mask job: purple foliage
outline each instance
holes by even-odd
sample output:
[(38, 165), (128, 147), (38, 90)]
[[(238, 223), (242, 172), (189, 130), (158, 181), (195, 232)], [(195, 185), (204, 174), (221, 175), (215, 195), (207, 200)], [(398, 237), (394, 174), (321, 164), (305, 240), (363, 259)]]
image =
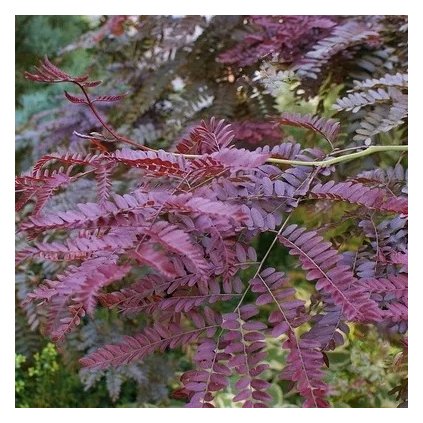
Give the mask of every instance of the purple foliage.
[(250, 16), (248, 19), (248, 25), (252, 26), (254, 32), (246, 33), (241, 42), (231, 49), (221, 54), (218, 58), (223, 62), (229, 64), (236, 64), (240, 66), (249, 66), (269, 56), (279, 54), (282, 61), (292, 63), (302, 56), (306, 50), (324, 36), (337, 24), (333, 18), (316, 16), (291, 16)]
[[(236, 141), (277, 140), (281, 129), (251, 122), (231, 124), (212, 118), (199, 122), (176, 146), (177, 153), (147, 149), (131, 149), (121, 143), (135, 146), (132, 141), (118, 134), (103, 121), (102, 126), (114, 137), (111, 151), (98, 150), (94, 155), (65, 152), (46, 154), (35, 164), (31, 174), (16, 177), (17, 209), (22, 213), (18, 231), (27, 236), (28, 244), (16, 253), (17, 264), (26, 260), (53, 261), (63, 264), (63, 271), (40, 284), (28, 294), (24, 304), (40, 303), (48, 315), (47, 334), (59, 344), (100, 307), (117, 310), (123, 318), (142, 316), (147, 324), (140, 332), (99, 348), (79, 360), (84, 367), (98, 370), (135, 363), (156, 352), (194, 345), (194, 369), (183, 373), (181, 392), (190, 407), (213, 407), (214, 395), (228, 387), (230, 377), (235, 379), (234, 402), (241, 402), (243, 407), (267, 407), (272, 399), (268, 391), (266, 337), (276, 338), (289, 353), (280, 378), (293, 382), (304, 401), (304, 407), (327, 407), (329, 388), (324, 380), (325, 352), (341, 345), (348, 330), (347, 322), (388, 325), (401, 333), (405, 332), (407, 317), (407, 246), (406, 237), (407, 199), (403, 190), (404, 170), (399, 166), (384, 173), (378, 170), (362, 172), (348, 181), (340, 181), (333, 167), (313, 166), (311, 162), (325, 160), (329, 155), (318, 148), (303, 148), (300, 143), (285, 142), (259, 147), (253, 151), (236, 147)], [(299, 59), (299, 52), (319, 40), (322, 47), (343, 34), (333, 19), (321, 17), (256, 17), (249, 19), (261, 31), (246, 37), (236, 49), (221, 55), (221, 61), (248, 65), (276, 50), (290, 63)], [(295, 210), (303, 205), (321, 203), (336, 207), (335, 202), (342, 202), (357, 220), (357, 227), (367, 241), (356, 251), (346, 252), (314, 230), (287, 223)], [(322, 306), (315, 313), (298, 295), (292, 277), (264, 264), (267, 254), (275, 244), (297, 257), (305, 279), (313, 283)], [(97, 86), (99, 81), (90, 82), (86, 76), (72, 77), (46, 60), (28, 78), (37, 82), (70, 82), (79, 86), (86, 97), (66, 96), (71, 103), (83, 103), (96, 113), (95, 102), (120, 100), (121, 96), (90, 97), (87, 90)], [(92, 180), (97, 188), (97, 199), (90, 202), (77, 202), (67, 211), (59, 211), (49, 204), (58, 192), (80, 180)], [(308, 129), (332, 143), (338, 137), (339, 123), (331, 119), (283, 113), (278, 122)], [(273, 234), (274, 242), (260, 263), (252, 243), (261, 233)], [(347, 30), (356, 34), (356, 42), (376, 42), (370, 30), (361, 34), (356, 27)], [(275, 159), (304, 162), (278, 165)], [(231, 311), (222, 313), (217, 305), (223, 302)], [(249, 269), (254, 276), (246, 279), (244, 269)], [(332, 38), (324, 38), (333, 30)]]
[(234, 131), (234, 137), (237, 142), (241, 142), (247, 145), (256, 146), (265, 144), (268, 145), (275, 145), (279, 143), (283, 136), (281, 129), (276, 126), (273, 122), (260, 121), (256, 122), (250, 120), (246, 121), (240, 121), (232, 123), (232, 127)]

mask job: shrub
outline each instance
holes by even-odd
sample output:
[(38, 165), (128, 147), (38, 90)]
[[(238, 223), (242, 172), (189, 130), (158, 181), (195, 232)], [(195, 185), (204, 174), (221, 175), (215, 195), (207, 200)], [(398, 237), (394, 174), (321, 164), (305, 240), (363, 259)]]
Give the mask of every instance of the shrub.
[[(233, 125), (214, 116), (190, 126), (168, 150), (156, 150), (115, 130), (96, 106), (123, 100), (122, 94), (95, 95), (91, 92), (102, 83), (87, 76), (72, 76), (45, 58), (33, 72), (26, 73), (27, 79), (45, 83), (72, 83), (81, 93), (64, 92), (67, 100), (92, 112), (104, 132), (74, 133), (95, 151), (80, 153), (70, 148), (48, 153), (37, 160), (31, 171), (16, 178), (20, 216), (19, 231), (29, 241), (17, 251), (17, 262), (53, 263), (49, 276), (26, 296), (23, 306), (36, 308), (43, 331), (60, 346), (88, 321), (107, 315), (119, 326), (122, 319), (129, 319), (129, 334), (118, 339), (115, 332), (104, 336), (111, 342), (91, 351), (79, 361), (88, 371), (96, 372), (111, 368), (126, 369), (156, 352), (192, 346), (194, 368), (184, 371), (175, 397), (186, 400), (188, 407), (214, 407), (216, 395), (234, 382), (234, 401), (245, 407), (267, 407), (271, 401), (266, 338), (274, 338), (287, 353), (280, 377), (295, 386), (306, 407), (327, 407), (330, 388), (324, 376), (331, 350), (341, 347), (351, 325), (373, 325), (396, 344), (407, 332), (407, 202), (404, 134), (406, 130), (407, 75), (396, 61), (387, 35), (398, 22), (390, 18), (250, 17), (245, 21), (250, 30), (231, 50), (214, 51), (214, 65), (233, 82), (258, 72), (266, 72), (265, 82), (254, 82), (269, 100), (277, 82), (294, 90), (293, 95), (306, 100), (317, 94), (324, 100), (342, 74), (346, 85), (338, 89), (341, 97), (336, 103), (337, 117), (275, 111), (262, 134), (247, 120)], [(185, 56), (180, 49), (186, 67), (195, 51), (217, 30), (211, 24)], [(174, 61), (163, 61), (167, 45), (159, 47), (155, 65), (162, 71)], [(240, 126), (255, 142), (272, 137), (272, 145), (246, 145)], [(379, 75), (374, 63), (382, 56), (393, 73)], [(262, 62), (272, 53), (287, 68), (282, 71)], [(353, 83), (357, 63), (373, 76)], [(303, 140), (298, 142), (291, 137), (275, 142), (281, 126)], [(241, 89), (232, 93), (237, 102), (247, 101)], [(285, 37), (301, 20), (300, 33)], [(361, 118), (352, 130), (352, 112)], [(148, 107), (150, 112), (164, 105), (158, 101)], [(154, 17), (141, 23), (155, 25), (160, 18)], [(266, 263), (280, 253), (275, 267)]]

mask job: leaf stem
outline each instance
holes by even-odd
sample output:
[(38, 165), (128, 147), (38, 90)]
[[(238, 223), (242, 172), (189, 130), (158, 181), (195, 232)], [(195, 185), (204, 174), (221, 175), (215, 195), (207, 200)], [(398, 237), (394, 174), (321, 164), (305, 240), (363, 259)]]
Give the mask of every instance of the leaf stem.
[[(306, 161), (282, 159), (270, 157), (265, 161), (269, 163), (284, 165), (310, 166), (317, 167), (325, 167), (363, 157), (380, 152), (395, 151), (408, 151), (408, 145), (395, 145), (391, 146), (371, 146), (361, 151), (336, 157), (329, 158), (321, 161)], [(150, 151), (156, 151), (156, 150), (146, 146), (141, 145), (136, 142), (117, 133), (103, 119), (98, 112), (83, 85), (76, 81), (70, 81), (77, 85), (81, 90), (87, 102), (88, 106), (102, 126), (116, 139), (120, 141), (140, 149)], [(182, 156), (188, 159), (202, 158), (202, 155), (191, 155), (171, 152), (170, 154), (177, 156)]]
[[(282, 232), (283, 230), (286, 226), (291, 216), (291, 214), (290, 213), (282, 224), (275, 236), (272, 242), (268, 248), (265, 254), (261, 260), (257, 269), (252, 279), (255, 279), (259, 274), (265, 262), (269, 255), (279, 236)], [(235, 313), (239, 309), (245, 297), (249, 291), (251, 287), (250, 283), (243, 293), (241, 298), (238, 303), (234, 311)]]
[(71, 81), (74, 83), (80, 88), (82, 92), (86, 99), (87, 105), (100, 123), (114, 138), (118, 140), (143, 150), (154, 150), (150, 148), (137, 143), (121, 135), (114, 131), (109, 124), (107, 124), (98, 112), (93, 102), (89, 96), (83, 85), (76, 81)]
[[(373, 154), (381, 152), (396, 151), (408, 151), (408, 145), (394, 145), (390, 146), (371, 146), (362, 151), (344, 155), (337, 157), (333, 157), (320, 161), (306, 161), (282, 159), (275, 158), (271, 157), (266, 160), (266, 163), (280, 164), (287, 165), (307, 166), (318, 167), (327, 167), (338, 163), (345, 162), (367, 156)], [(176, 153), (168, 153), (177, 156), (181, 156), (190, 159), (201, 158), (201, 155), (195, 155)]]
[(344, 155), (338, 157), (334, 157), (320, 161), (314, 161), (308, 162), (304, 161), (290, 160), (271, 158), (267, 159), (267, 163), (284, 164), (293, 165), (325, 167), (331, 166), (331, 165), (356, 159), (380, 152), (395, 151), (408, 151), (408, 145), (394, 145), (392, 146), (371, 146), (366, 149), (362, 151)]

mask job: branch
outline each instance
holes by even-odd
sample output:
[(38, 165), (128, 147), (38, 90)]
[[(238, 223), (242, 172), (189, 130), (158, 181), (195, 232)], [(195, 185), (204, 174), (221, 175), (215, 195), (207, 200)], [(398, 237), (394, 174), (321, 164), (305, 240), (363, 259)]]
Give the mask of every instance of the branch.
[(282, 164), (297, 165), (306, 166), (327, 167), (338, 163), (345, 162), (380, 152), (395, 151), (408, 151), (408, 145), (395, 145), (391, 146), (371, 146), (366, 149), (362, 151), (328, 159), (321, 161), (308, 162), (304, 161), (290, 160), (271, 158), (267, 159), (268, 163)]
[[(89, 81), (87, 75), (77, 77), (73, 77), (55, 66), (45, 57), (44, 61), (40, 63), (40, 67), (36, 68), (36, 73), (25, 72), (25, 78), (31, 80), (38, 82), (51, 83), (60, 83), (65, 82), (72, 83), (78, 86), (82, 92), (84, 97), (79, 98), (69, 95), (65, 90), (65, 95), (70, 102), (84, 104), (88, 106), (104, 129), (109, 133), (117, 140), (128, 144), (143, 150), (156, 151), (154, 149), (141, 145), (136, 142), (117, 133), (100, 115), (94, 104), (96, 100), (92, 100), (88, 93), (87, 88), (91, 88), (99, 85), (103, 81)], [(329, 158), (322, 161), (307, 162), (305, 161), (281, 159), (269, 157), (266, 161), (268, 163), (303, 166), (327, 167), (331, 165), (356, 159), (379, 152), (392, 151), (408, 151), (408, 145), (395, 146), (371, 146), (364, 150), (342, 156)], [(311, 119), (299, 122), (298, 116), (292, 115), (289, 121), (291, 122), (293, 117), (296, 125), (308, 127), (312, 124), (313, 128), (317, 125), (321, 134), (322, 124), (324, 129), (327, 129), (333, 135), (334, 128), (328, 125), (329, 121), (322, 123), (321, 120), (315, 121)], [(200, 158), (204, 156), (200, 155), (178, 153), (168, 153), (177, 156), (182, 156), (186, 158)], [(110, 96), (108, 101), (114, 101), (122, 96)], [(330, 142), (330, 136), (323, 134)]]
[[(271, 157), (266, 160), (267, 163), (281, 164), (285, 165), (323, 167), (327, 167), (338, 163), (345, 162), (380, 152), (395, 151), (408, 151), (408, 145), (395, 145), (391, 146), (371, 146), (364, 150), (358, 152), (331, 158), (320, 161), (304, 161), (296, 160), (280, 159)], [(178, 156), (182, 156), (185, 158), (190, 159), (201, 158), (201, 155), (193, 155), (177, 153), (168, 153)]]

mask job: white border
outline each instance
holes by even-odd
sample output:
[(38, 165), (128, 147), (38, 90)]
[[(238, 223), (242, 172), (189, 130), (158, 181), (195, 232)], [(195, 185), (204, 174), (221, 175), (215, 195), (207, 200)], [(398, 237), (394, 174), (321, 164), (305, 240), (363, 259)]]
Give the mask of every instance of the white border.
[[(420, 16), (417, 1), (367, 0), (315, 0), (307, 1), (259, 0), (253, 1), (243, 0), (211, 1), (189, 0), (145, 2), (138, 0), (127, 0), (95, 2), (88, 0), (53, 1), (49, 0), (3, 1), (0, 6), (1, 55), (0, 60), (1, 149), (0, 160), (1, 201), (0, 205), (1, 243), (1, 281), (2, 297), (0, 327), (0, 415), (7, 418), (5, 414), (15, 422), (28, 421), (33, 422), (98, 420), (107, 421), (108, 418), (148, 419), (154, 417), (171, 421), (207, 419), (231, 419), (238, 416), (247, 421), (260, 418), (299, 422), (312, 420), (356, 422), (358, 418), (364, 417), (364, 423), (375, 417), (387, 422), (413, 418), (421, 402), (419, 394), (422, 379), (419, 341), (422, 337), (418, 312), (421, 308), (422, 294), (421, 289), (422, 283), (418, 266), (421, 261), (422, 224), (417, 219), (419, 208), (418, 199), (422, 197), (418, 171), (421, 170), (422, 144), (420, 123), (423, 98), (421, 90), (420, 74), (422, 70), (421, 56), (422, 22), (417, 22)], [(410, 18), (410, 61), (411, 75), (410, 82), (412, 89), (410, 95), (410, 142), (411, 146), (410, 163), (410, 265), (411, 281), (410, 295), (410, 409), (341, 409), (319, 410), (280, 409), (241, 410), (237, 409), (205, 410), (171, 409), (109, 409), (73, 409), (69, 411), (58, 409), (14, 409), (14, 306), (13, 302), (14, 280), (14, 216), (13, 212), (14, 140), (14, 15), (28, 14), (87, 15), (112, 14), (276, 14), (408, 14)]]
[(390, 0), (374, 0), (370, 1), (364, 0), (345, 1), (331, 0), (298, 0), (292, 1), (270, 0), (214, 0), (209, 2), (197, 0), (180, 0), (176, 1), (164, 0), (149, 2), (134, 0), (104, 1), (100, 2), (80, 0), (69, 1), (45, 0), (34, 1), (28, 0), (26, 1), (15, 1), (12, 7), (14, 14), (76, 14), (87, 15), (110, 14), (173, 14), (177, 15), (192, 14), (202, 14), (209, 15), (224, 14), (228, 15), (249, 14), (325, 14), (333, 15), (340, 14), (367, 14), (371, 15), (384, 14), (406, 14), (410, 8), (406, 1)]

